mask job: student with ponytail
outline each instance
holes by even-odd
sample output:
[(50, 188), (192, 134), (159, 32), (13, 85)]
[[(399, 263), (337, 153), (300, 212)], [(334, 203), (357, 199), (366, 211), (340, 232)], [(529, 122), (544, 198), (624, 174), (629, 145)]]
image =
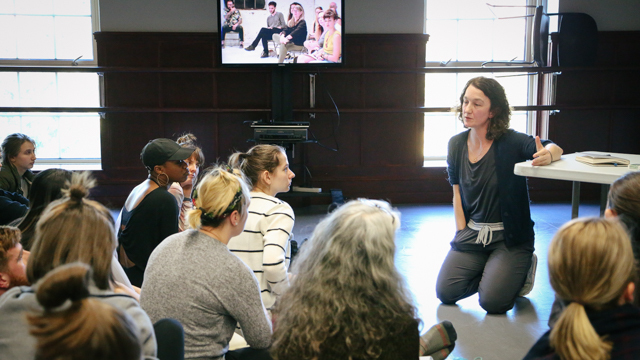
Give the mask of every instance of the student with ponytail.
[(635, 262), (629, 238), (623, 227), (618, 221), (599, 218), (583, 218), (573, 220), (566, 224), (556, 233), (549, 247), (548, 260), (550, 282), (558, 298), (564, 303), (565, 308), (552, 329), (543, 335), (527, 354), (525, 359), (591, 359), (595, 360), (616, 359), (640, 359), (640, 309), (633, 305), (636, 276)]
[(244, 231), (239, 235), (231, 239), (229, 243), (229, 249), (252, 269), (260, 284), (263, 303), (267, 310), (271, 310), (277, 300), (289, 286), (288, 268), (290, 263), (291, 249), (290, 243), (293, 236), (292, 232), (295, 218), (292, 208), (285, 202), (275, 197), (279, 192), (288, 192), (295, 174), (290, 170), (285, 150), (281, 146), (263, 144), (255, 146), (245, 153), (238, 152), (230, 156), (229, 162), (231, 166), (241, 171), (251, 181), (252, 189), (250, 194), (249, 217)]
[[(139, 331), (133, 319), (128, 314), (113, 306), (92, 297), (90, 293), (90, 286), (92, 275), (91, 266), (81, 263), (72, 263), (60, 266), (47, 274), (38, 282), (35, 297), (44, 310), (43, 312), (27, 314), (27, 319), (30, 326), (30, 334), (36, 338), (36, 359), (59, 360), (82, 360), (86, 359), (101, 360), (140, 360), (142, 348), (139, 337)], [(64, 305), (69, 299), (70, 305)]]
[[(153, 326), (149, 318), (135, 298), (115, 291), (120, 291), (119, 286), (112, 281), (111, 265), (115, 246), (115, 236), (113, 220), (108, 209), (96, 201), (87, 199), (89, 190), (96, 183), (87, 173), (73, 173), (69, 189), (63, 190), (63, 197), (52, 202), (41, 215), (36, 227), (35, 236), (27, 266), (27, 278), (32, 287), (19, 286), (9, 289), (0, 299), (0, 359), (34, 359), (36, 348), (36, 338), (30, 335), (28, 324), (25, 320), (25, 311), (39, 312), (44, 310), (40, 304), (37, 294), (40, 280), (53, 270), (70, 263), (81, 262), (91, 267), (91, 275), (88, 281), (88, 296), (99, 301), (116, 307), (130, 316), (137, 327), (144, 357), (150, 359), (155, 359), (157, 354), (156, 340)], [(94, 357), (86, 356), (88, 360)]]
[[(245, 264), (230, 252), (227, 245), (231, 238), (241, 233), (247, 220), (249, 201), (249, 188), (240, 173), (234, 175), (229, 167), (215, 167), (208, 172), (198, 184), (194, 193), (195, 209), (188, 212), (186, 217), (191, 228), (166, 238), (153, 252), (149, 260), (141, 293), (141, 304), (154, 322), (164, 318), (174, 318), (184, 325), (185, 358), (204, 359), (250, 359), (254, 360), (269, 359), (267, 348), (271, 345), (271, 325), (261, 301), (257, 279)], [(229, 342), (236, 328), (236, 323), (242, 327), (244, 338), (251, 348), (229, 351)]]

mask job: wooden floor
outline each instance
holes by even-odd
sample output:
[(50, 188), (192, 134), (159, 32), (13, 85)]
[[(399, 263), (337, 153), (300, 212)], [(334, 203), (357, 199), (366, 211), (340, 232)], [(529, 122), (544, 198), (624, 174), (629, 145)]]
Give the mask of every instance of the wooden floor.
[[(554, 297), (548, 278), (547, 263), (547, 251), (549, 242), (559, 227), (571, 218), (571, 204), (531, 204), (532, 214), (535, 225), (538, 264), (534, 289), (526, 298), (518, 298), (515, 308), (503, 315), (488, 315), (478, 304), (478, 295), (463, 300), (452, 306), (441, 304), (435, 294), (435, 281), (441, 265), (450, 247), (449, 243), (454, 234), (454, 223), (451, 205), (396, 205), (402, 215), (401, 228), (397, 234), (396, 264), (400, 272), (404, 275), (424, 325), (424, 331), (437, 322), (448, 320), (453, 323), (459, 337), (450, 359), (469, 359), (500, 360), (521, 359), (537, 339), (548, 330), (547, 322)], [(297, 241), (309, 237), (315, 225), (324, 215), (324, 207), (295, 208), (296, 218), (294, 233)], [(599, 208), (596, 204), (580, 207), (580, 216), (599, 216)]]

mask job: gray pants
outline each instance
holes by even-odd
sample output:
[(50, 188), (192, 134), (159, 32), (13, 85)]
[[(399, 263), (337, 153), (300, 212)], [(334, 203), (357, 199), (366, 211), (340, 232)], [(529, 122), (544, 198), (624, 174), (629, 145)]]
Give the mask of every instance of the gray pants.
[(479, 292), (479, 305), (490, 314), (500, 314), (512, 309), (519, 292), (522, 288), (531, 265), (533, 249), (531, 246), (523, 246), (510, 249), (502, 241), (483, 247), (479, 245), (477, 251), (461, 251), (451, 248), (441, 268), (437, 279), (436, 288), (437, 297), (445, 304), (454, 304), (458, 301)]

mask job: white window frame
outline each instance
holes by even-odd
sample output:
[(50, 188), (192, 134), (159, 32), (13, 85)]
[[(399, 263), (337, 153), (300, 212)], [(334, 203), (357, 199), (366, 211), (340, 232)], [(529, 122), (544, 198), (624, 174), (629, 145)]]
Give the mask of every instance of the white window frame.
[[(535, 8), (531, 7), (527, 9), (527, 15), (531, 15), (526, 21), (524, 61), (529, 62), (533, 60), (532, 42), (533, 16), (535, 12)], [(528, 94), (527, 105), (533, 105), (537, 104), (537, 74), (526, 75), (527, 73), (518, 76), (529, 76), (528, 87)], [(446, 166), (446, 156), (432, 156), (424, 154), (424, 167), (435, 167)], [(445, 66), (451, 68), (460, 67), (476, 67), (481, 68), (483, 61), (450, 61)], [(527, 134), (536, 134), (536, 111), (527, 111)], [(526, 5), (531, 6), (544, 5), (546, 9), (547, 0), (526, 0)], [(542, 126), (543, 137), (547, 137), (548, 123), (548, 115), (543, 120)], [(425, 67), (438, 67), (442, 66), (440, 61), (425, 61)], [(426, 2), (431, 0), (425, 0), (424, 31), (427, 34), (427, 7)], [(424, 75), (426, 79), (425, 84), (428, 84), (428, 78), (429, 72)], [(498, 5), (500, 0), (493, 0), (492, 3)], [(487, 75), (496, 74), (500, 74), (488, 72)], [(523, 105), (521, 104), (510, 104), (513, 105)]]
[[(93, 33), (100, 31), (99, 0), (90, 0), (91, 13), (93, 58), (89, 60), (81, 58), (72, 60), (40, 59), (31, 60), (25, 59), (12, 59), (0, 58), (0, 66), (42, 67), (66, 67), (70, 66), (85, 67), (95, 67), (98, 63), (97, 44), (96, 40), (93, 36)], [(98, 158), (86, 158), (80, 159), (68, 158), (64, 159), (54, 158), (38, 158), (34, 166), (34, 170), (42, 170), (50, 168), (64, 168), (70, 170), (101, 170), (101, 156)], [(100, 89), (100, 98), (102, 98), (102, 78), (99, 79)], [(67, 114), (56, 112), (54, 113), (45, 113), (53, 116)], [(15, 113), (13, 114), (29, 114), (28, 113)], [(15, 72), (21, 73), (19, 70)]]

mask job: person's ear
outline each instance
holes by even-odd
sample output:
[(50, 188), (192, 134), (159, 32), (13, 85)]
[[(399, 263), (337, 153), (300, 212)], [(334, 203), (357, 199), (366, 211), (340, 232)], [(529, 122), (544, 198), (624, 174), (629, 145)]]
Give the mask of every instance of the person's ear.
[(623, 294), (624, 303), (633, 303), (634, 299), (635, 288), (635, 284), (634, 282), (630, 282), (627, 286)]
[(604, 217), (608, 219), (615, 218), (618, 216), (618, 215), (615, 209), (610, 208), (606, 208), (604, 213)]
[(0, 272), (0, 289), (4, 289), (6, 290), (10, 288), (11, 286), (11, 280), (9, 275), (7, 274), (9, 273)]
[(241, 216), (237, 210), (234, 210), (229, 216), (230, 221), (233, 226), (237, 226), (239, 222)]
[(261, 175), (261, 178), (264, 183), (268, 185), (271, 185), (272, 180), (271, 175), (268, 170), (264, 170)]

